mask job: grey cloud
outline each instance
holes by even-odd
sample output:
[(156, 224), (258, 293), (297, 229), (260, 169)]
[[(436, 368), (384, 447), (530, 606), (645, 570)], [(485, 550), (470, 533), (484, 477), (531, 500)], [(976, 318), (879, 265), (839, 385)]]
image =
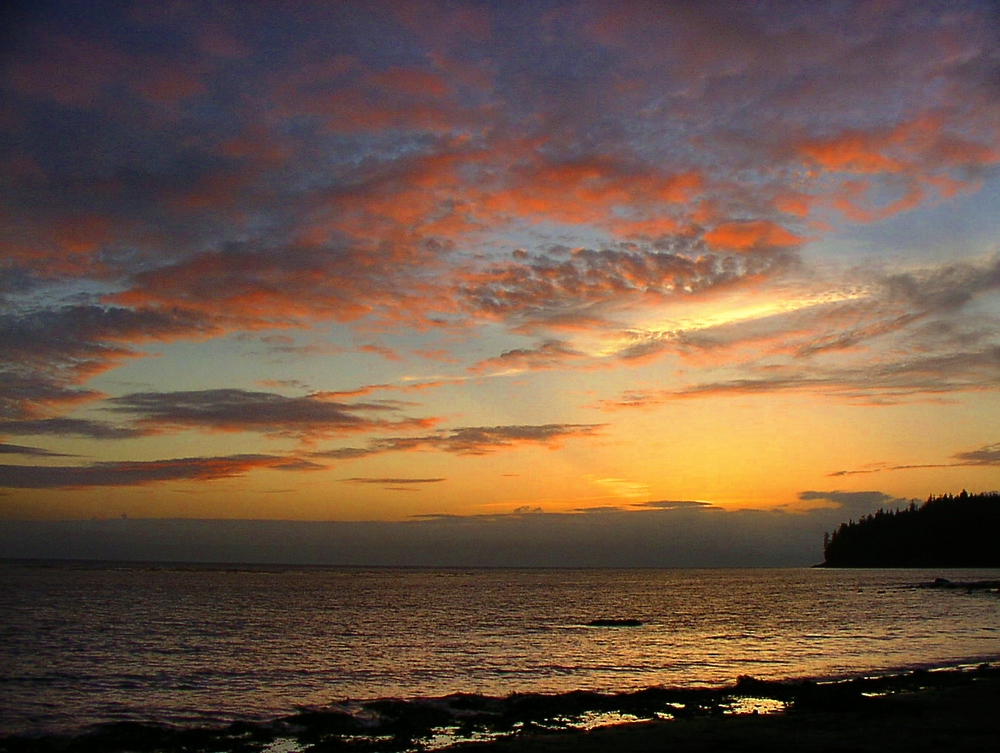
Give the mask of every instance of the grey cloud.
[(0, 269), (0, 305), (4, 304), (8, 296), (26, 293), (37, 287), (40, 283), (36, 276), (29, 270), (16, 267), (5, 267)]
[(850, 515), (857, 516), (867, 514), (881, 508), (888, 508), (902, 507), (909, 504), (910, 500), (896, 497), (877, 491), (846, 492), (842, 491), (803, 491), (798, 496), (799, 501), (826, 501), (834, 503), (843, 511), (843, 515)]
[(925, 316), (924, 312), (895, 315), (887, 315), (877, 310), (883, 307), (879, 302), (868, 306), (860, 306), (852, 307), (858, 310), (858, 318), (862, 319), (863, 323), (843, 328), (833, 324), (824, 332), (815, 332), (809, 340), (798, 345), (795, 350), (797, 356), (806, 358), (830, 352), (844, 351), (860, 347), (872, 340), (903, 330), (914, 323), (922, 320)]
[(722, 381), (696, 383), (674, 390), (625, 391), (619, 398), (600, 402), (597, 406), (609, 410), (655, 406), (674, 400), (723, 395), (756, 394), (803, 391), (869, 404), (892, 404), (960, 392), (993, 390), (1000, 375), (1000, 344), (971, 352), (957, 352), (941, 355), (919, 355), (890, 362), (853, 367), (825, 367), (814, 363), (773, 365), (758, 367), (751, 365), (744, 368), (753, 376)]
[(708, 253), (704, 247), (684, 239), (685, 250), (680, 252), (663, 252), (630, 244), (628, 248), (602, 250), (578, 249), (568, 258), (537, 256), (533, 263), (511, 263), (491, 267), (463, 287), (463, 294), (472, 309), (499, 316), (544, 320), (575, 313), (586, 318), (595, 316), (589, 308), (637, 296), (686, 296), (733, 285), (786, 269), (795, 256), (788, 251), (729, 255)]
[(0, 434), (6, 434), (22, 436), (43, 435), (66, 436), (78, 436), (96, 439), (129, 439), (148, 435), (148, 430), (131, 427), (124, 427), (87, 419), (61, 417), (55, 418), (0, 422)]
[(344, 482), (379, 485), (403, 485), (420, 484), (439, 483), (448, 480), (444, 478), (428, 478), (376, 477), (352, 477), (343, 480)]
[(558, 368), (568, 363), (586, 357), (583, 353), (558, 340), (549, 339), (540, 343), (534, 348), (522, 348), (505, 351), (499, 356), (482, 361), (469, 369), (473, 372), (482, 372), (494, 369), (510, 369), (541, 370)]
[(68, 457), (68, 455), (51, 451), (41, 448), (11, 444), (0, 442), (0, 454), (11, 454), (40, 457)]
[(72, 386), (59, 379), (48, 378), (28, 368), (11, 365), (5, 373), (7, 365), (0, 362), (0, 419), (33, 419), (40, 411), (50, 409), (54, 406), (69, 406), (98, 399), (102, 396), (99, 392)]
[(289, 397), (274, 393), (229, 388), (193, 391), (134, 393), (107, 400), (111, 410), (133, 416), (141, 426), (163, 429), (190, 428), (210, 430), (258, 431), (263, 433), (308, 438), (322, 437), (330, 434), (400, 427), (427, 426), (428, 420), (400, 418), (391, 421), (377, 416), (384, 413), (395, 414), (401, 406), (392, 401), (359, 402), (351, 403), (329, 400), (319, 393), (296, 397)]
[(822, 560), (822, 534), (835, 524), (835, 519), (816, 514), (798, 515), (754, 511), (718, 512), (691, 510), (650, 510), (558, 514), (520, 511), (496, 516), (428, 516), (403, 522), (231, 521), (214, 520), (0, 521), (0, 557), (47, 556), (182, 561), (316, 563), (347, 565), (684, 567), (806, 566)]
[(199, 316), (179, 309), (137, 309), (91, 305), (74, 305), (15, 314), (0, 314), (0, 331), (3, 335), (3, 346), (0, 355), (4, 361), (39, 361), (44, 363), (62, 360), (74, 365), (95, 360), (99, 363), (122, 354), (124, 350), (122, 343), (153, 340), (211, 332), (213, 327)]
[[(989, 359), (992, 348), (996, 346), (997, 320), (984, 313), (974, 316), (957, 317), (958, 310), (977, 299), (1000, 291), (1000, 258), (985, 264), (953, 264), (874, 278), (861, 297), (743, 322), (722, 325), (698, 332), (631, 333), (634, 343), (617, 354), (622, 358), (641, 357), (663, 351), (703, 353), (722, 348), (759, 343), (769, 350), (775, 346), (769, 340), (780, 340), (780, 349), (803, 360), (860, 349), (876, 340), (893, 344), (897, 359), (875, 365), (883, 376), (915, 370), (943, 371), (955, 364), (960, 375), (964, 365), (971, 366), (984, 355)], [(813, 360), (809, 370), (819, 370)], [(849, 372), (842, 366), (839, 372), (846, 376)], [(838, 374), (829, 372), (836, 381)]]
[(915, 465), (895, 465), (887, 463), (878, 463), (859, 469), (836, 471), (828, 475), (832, 477), (871, 474), (889, 471), (931, 468), (950, 468), (968, 466), (981, 466), (985, 467), (1000, 466), (1000, 444), (993, 444), (984, 446), (974, 450), (962, 451), (951, 455), (951, 462), (932, 463)]
[(985, 446), (975, 450), (956, 453), (953, 457), (963, 465), (982, 466), (1000, 466), (1000, 444), (994, 444)]
[(883, 280), (890, 295), (904, 298), (924, 311), (949, 311), (957, 309), (984, 293), (1000, 289), (1000, 256), (985, 265), (967, 263), (953, 264), (929, 270), (888, 275)]
[[(888, 382), (900, 380), (905, 372), (939, 372), (943, 388), (952, 389), (946, 382), (959, 380), (967, 367), (972, 369), (996, 347), (998, 322), (985, 311), (973, 316), (957, 315), (967, 304), (1000, 291), (1000, 258), (984, 263), (959, 263), (921, 269), (893, 275), (862, 274), (868, 281), (845, 291), (853, 294), (845, 300), (806, 307), (799, 310), (715, 326), (693, 332), (681, 330), (662, 332), (630, 331), (623, 333), (630, 341), (615, 355), (625, 361), (672, 353), (698, 356), (735, 347), (758, 346), (773, 362), (775, 353), (809, 361), (801, 375), (811, 377), (816, 373), (835, 390), (837, 382), (858, 381), (858, 389), (864, 389), (864, 375), (870, 374)], [(876, 341), (890, 345), (895, 360), (875, 364), (875, 372), (870, 372), (868, 365), (852, 374), (849, 366), (823, 367), (819, 358), (858, 351)], [(755, 381), (761, 390), (782, 389), (782, 379), (769, 377)], [(783, 376), (796, 371), (796, 364), (785, 357), (785, 364), (771, 371)], [(794, 377), (787, 386), (810, 384)], [(919, 380), (912, 385), (915, 392), (922, 388)], [(957, 369), (951, 376), (947, 372), (953, 366)], [(734, 387), (751, 387), (749, 382)], [(982, 375), (987, 384), (991, 376)]]
[(10, 418), (31, 418), (52, 404), (77, 402), (98, 396), (77, 386), (92, 376), (116, 365), (125, 359), (141, 355), (132, 346), (139, 343), (212, 332), (211, 326), (197, 316), (167, 309), (145, 310), (89, 305), (74, 305), (19, 313), (0, 313), (0, 383), (6, 386), (0, 398), (0, 415)]
[(99, 462), (81, 466), (46, 466), (0, 465), (0, 488), (39, 489), (68, 489), (102, 487), (134, 487), (164, 481), (206, 481), (241, 476), (255, 469), (264, 468), (293, 471), (318, 470), (324, 467), (306, 460), (259, 454), (244, 454), (228, 456), (180, 458), (150, 461), (117, 461)]
[(463, 455), (482, 455), (501, 449), (526, 444), (556, 446), (567, 438), (592, 436), (603, 428), (605, 424), (547, 424), (543, 425), (513, 425), (466, 427), (439, 431), (435, 434), (411, 437), (374, 438), (364, 448), (344, 448), (314, 453), (315, 457), (338, 459), (349, 459), (390, 452), (432, 449)]
[(331, 459), (347, 460), (365, 457), (375, 454), (379, 451), (373, 448), (364, 448), (348, 447), (318, 452), (313, 454), (313, 456)]

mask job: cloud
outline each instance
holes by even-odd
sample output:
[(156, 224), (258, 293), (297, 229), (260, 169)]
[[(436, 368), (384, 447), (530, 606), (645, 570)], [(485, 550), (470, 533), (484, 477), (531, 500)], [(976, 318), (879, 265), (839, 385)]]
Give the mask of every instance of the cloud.
[(0, 454), (12, 454), (39, 457), (67, 457), (66, 454), (54, 452), (41, 448), (11, 444), (0, 442)]
[(578, 248), (565, 257), (560, 252), (539, 255), (529, 262), (515, 261), (467, 275), (461, 289), (468, 305), (479, 314), (507, 319), (560, 325), (560, 318), (580, 318), (581, 324), (603, 318), (617, 307), (630, 301), (634, 304), (656, 298), (665, 300), (756, 282), (787, 267), (792, 259), (783, 251), (770, 251), (749, 255), (710, 254), (697, 240), (679, 238), (669, 243), (674, 250), (662, 250), (633, 244), (625, 248), (601, 250)]
[(805, 491), (798, 494), (798, 502), (824, 502), (829, 503), (842, 515), (848, 515), (855, 517), (867, 514), (881, 508), (888, 509), (906, 506), (911, 500), (891, 496), (883, 492), (873, 491), (859, 491), (855, 492), (835, 491)]
[(987, 467), (1000, 466), (1000, 444), (984, 445), (977, 449), (957, 452), (951, 456), (951, 462), (900, 465), (883, 462), (871, 464), (863, 468), (850, 470), (841, 470), (828, 474), (832, 477), (869, 474), (891, 471), (938, 468), (972, 467)]
[[(449, 317), (497, 317), (517, 327), (535, 321), (555, 327), (607, 320), (609, 310), (651, 296), (668, 298), (758, 282), (787, 270), (807, 232), (833, 207), (882, 216), (975, 184), (996, 158), (998, 137), (991, 108), (992, 44), (989, 9), (975, 4), (952, 16), (921, 6), (898, 15), (873, 11), (864, 3), (848, 3), (842, 11), (805, 12), (789, 3), (745, 9), (710, 2), (698, 9), (597, 3), (575, 10), (476, 6), (449, 13), (448, 30), (428, 31), (427, 20), (379, 3), (362, 13), (345, 6), (278, 15), (289, 32), (262, 51), (257, 24), (272, 24), (258, 9), (225, 21), (192, 9), (173, 15), (134, 11), (90, 39), (67, 15), (27, 16), (19, 32), (38, 42), (13, 51), (1, 82), (18, 107), (6, 126), (11, 199), (3, 217), (14, 263), (3, 279), (85, 280), (103, 287), (114, 310), (188, 319), (171, 338), (372, 319), (431, 328)], [(546, 222), (611, 236), (605, 246), (589, 244), (567, 259), (550, 254), (536, 231)], [(503, 265), (464, 250), (511, 228), (531, 239), (532, 256)], [(74, 352), (76, 379), (135, 355), (104, 342), (104, 350)], [(170, 62), (138, 42), (153, 31), (177, 45)], [(136, 323), (152, 341), (166, 336), (159, 323)], [(54, 111), (67, 128), (40, 127)], [(789, 127), (773, 129), (778, 112)], [(511, 22), (526, 33), (506, 35)]]
[(593, 436), (603, 428), (604, 424), (546, 424), (542, 425), (512, 425), (465, 427), (438, 430), (435, 434), (411, 437), (375, 438), (362, 448), (343, 448), (313, 453), (317, 457), (340, 459), (349, 459), (390, 452), (430, 449), (462, 455), (485, 455), (497, 450), (527, 445), (540, 445), (552, 448), (560, 446), (564, 439)]
[(300, 459), (269, 455), (247, 454), (243, 455), (208, 457), (196, 457), (149, 461), (112, 461), (92, 463), (84, 466), (46, 466), (0, 465), (0, 488), (39, 489), (77, 489), (97, 487), (135, 487), (167, 481), (208, 481), (243, 476), (255, 469), (268, 469), (298, 471), (323, 469), (324, 466)]
[(427, 295), (420, 295), (420, 282), (408, 280), (407, 265), (422, 263), (424, 272), (433, 264), (434, 254), (414, 251), (412, 259), (401, 258), (391, 276), (370, 266), (370, 248), (358, 247), (284, 245), (265, 249), (241, 248), (234, 245), (224, 251), (201, 253), (175, 263), (133, 274), (129, 290), (109, 296), (110, 301), (133, 307), (182, 307), (193, 316), (209, 318), (230, 330), (253, 330), (297, 326), (313, 320), (352, 321), (368, 315), (380, 314), (391, 319), (407, 313), (414, 324), (427, 318), (415, 303), (422, 300), (425, 305), (434, 299), (426, 283)]
[[(616, 357), (629, 361), (644, 362), (673, 353), (695, 364), (767, 361), (768, 366), (779, 366), (787, 373), (808, 362), (810, 369), (823, 371), (819, 357), (855, 352), (870, 360), (872, 349), (884, 344), (883, 352), (895, 352), (899, 367), (904, 367), (907, 358), (919, 361), (932, 351), (945, 355), (956, 350), (990, 346), (997, 342), (988, 308), (974, 316), (966, 315), (967, 308), (996, 294), (1000, 277), (1000, 263), (996, 258), (975, 262), (954, 263), (890, 274), (882, 272), (857, 272), (854, 281), (827, 281), (825, 290), (803, 286), (800, 292), (791, 286), (779, 297), (741, 310), (739, 302), (721, 318), (677, 323), (674, 327), (657, 330), (634, 328), (625, 332)], [(844, 373), (847, 362), (842, 359), (835, 364), (837, 370)], [(787, 358), (782, 365), (775, 357)]]
[(140, 355), (131, 345), (142, 343), (208, 335), (214, 331), (210, 323), (181, 311), (166, 309), (133, 309), (92, 305), (73, 305), (50, 309), (41, 309), (18, 312), (0, 312), (0, 378), (6, 387), (0, 400), (0, 416), (11, 418), (35, 417), (51, 407), (94, 399), (98, 394), (76, 387), (92, 377)]
[(704, 235), (705, 242), (711, 247), (740, 252), (798, 246), (802, 244), (803, 238), (772, 222), (765, 220), (720, 223)]
[(854, 175), (880, 175), (880, 181), (846, 179), (832, 204), (851, 219), (862, 222), (876, 221), (912, 208), (931, 199), (948, 198), (968, 185), (969, 176), (1000, 160), (997, 144), (967, 139), (941, 112), (929, 112), (890, 127), (865, 130), (847, 129), (833, 136), (801, 141), (795, 147), (806, 159), (829, 173), (844, 173)]
[(433, 484), (447, 481), (447, 478), (410, 478), (402, 477), (398, 478), (392, 477), (379, 478), (361, 477), (351, 477), (342, 480), (347, 483), (378, 485), (384, 490), (393, 491), (397, 491), (416, 492), (421, 490), (419, 487), (426, 484)]
[(534, 348), (522, 348), (505, 351), (499, 356), (483, 360), (468, 369), (473, 373), (497, 373), (501, 374), (561, 368), (575, 361), (585, 358), (585, 354), (558, 340), (550, 339), (540, 343)]
[(933, 268), (885, 275), (883, 280), (888, 296), (905, 300), (922, 312), (947, 312), (956, 310), (986, 293), (1000, 290), (1000, 256), (981, 264), (969, 263), (952, 263)]
[(390, 361), (401, 361), (402, 357), (392, 349), (374, 344), (366, 344), (358, 348), (359, 352), (376, 354)]
[(403, 417), (393, 420), (382, 418), (380, 414), (396, 415), (399, 405), (389, 401), (359, 402), (349, 403), (330, 399), (321, 392), (295, 398), (273, 393), (228, 388), (194, 391), (133, 393), (107, 400), (111, 411), (132, 416), (139, 427), (159, 431), (189, 429), (229, 432), (260, 432), (268, 435), (290, 437), (310, 442), (336, 435), (390, 429), (426, 428), (436, 423), (436, 419), (418, 419)]
[(42, 555), (58, 543), (64, 556), (93, 557), (99, 548), (107, 556), (141, 559), (290, 562), (368, 565), (485, 566), (644, 566), (649, 567), (722, 566), (800, 566), (821, 560), (822, 529), (807, 531), (782, 525), (789, 516), (745, 515), (688, 515), (668, 511), (608, 512), (584, 514), (521, 513), (491, 517), (440, 516), (395, 523), (334, 523), (330, 522), (122, 520), (58, 522), (0, 521), (0, 543), (6, 556)]
[(690, 383), (663, 389), (635, 389), (599, 404), (606, 409), (655, 406), (674, 400), (728, 395), (803, 392), (856, 402), (877, 404), (940, 399), (952, 393), (993, 390), (1000, 370), (1000, 340), (992, 304), (1000, 285), (1000, 267), (996, 258), (977, 262), (953, 263), (892, 274), (861, 272), (853, 284), (842, 284), (821, 294), (804, 291), (799, 298), (793, 288), (772, 304), (767, 301), (741, 311), (737, 303), (722, 318), (684, 321), (658, 329), (632, 329), (620, 337), (614, 357), (627, 362), (642, 363), (674, 355), (699, 368)]
[(396, 478), (390, 477), (386, 478), (370, 477), (353, 477), (342, 480), (351, 483), (399, 486), (417, 484), (439, 483), (447, 480), (444, 478)]
[[(640, 321), (646, 313), (667, 320), (687, 306), (725, 304), (727, 295), (781, 296), (800, 283), (816, 295), (845, 288), (801, 249), (850, 228), (949, 200), (993, 179), (1000, 154), (994, 8), (983, 1), (946, 9), (929, 0), (888, 6), (850, 0), (817, 8), (802, 3), (466, 4), (299, 4), (293, 10), (249, 4), (237, 15), (193, 3), (160, 8), (130, 1), (83, 24), (62, 4), (19, 12), (9, 36), (19, 41), (0, 60), (0, 244), (0, 432), (109, 439), (180, 430), (251, 432), (312, 442), (364, 433), (357, 445), (327, 452), (341, 458), (419, 449), (474, 455), (524, 445), (547, 446), (598, 432), (598, 425), (472, 426), (434, 431), (435, 418), (409, 418), (405, 404), (361, 398), (377, 390), (415, 390), (419, 385), (370, 384), (352, 392), (313, 392), (299, 397), (234, 389), (104, 395), (113, 381), (92, 379), (139, 358), (157, 343), (239, 336), (262, 340), (272, 358), (335, 353), (353, 366), (359, 353), (340, 342), (386, 357), (379, 367), (393, 373), (414, 333), (449, 332), (460, 382), (486, 373), (646, 365), (655, 359), (680, 359), (686, 380), (638, 388), (600, 404), (609, 409), (723, 395), (799, 392), (864, 403), (940, 400), (961, 392), (996, 390), (1000, 348), (993, 296), (1000, 287), (1000, 260), (855, 272), (858, 295), (798, 309), (694, 326)], [(483, 325), (534, 338), (534, 344), (485, 359), (466, 348)], [(71, 412), (104, 399), (117, 423), (77, 418)], [(598, 360), (572, 338), (618, 343)]]
[(452, 381), (456, 381), (456, 378), (442, 378), (425, 381), (414, 381), (399, 383), (384, 383), (364, 385), (355, 389), (317, 392), (316, 395), (325, 399), (338, 399), (362, 397), (381, 391), (409, 393), (435, 389)]
[(151, 431), (143, 428), (118, 426), (93, 420), (66, 417), (4, 422), (0, 422), (0, 434), (24, 436), (46, 435), (59, 436), (77, 436), (101, 440), (130, 439), (148, 435)]
[(5, 372), (0, 366), (0, 417), (7, 419), (30, 419), (55, 409), (64, 410), (98, 399), (103, 396), (99, 391), (68, 386), (59, 379), (48, 378), (28, 369), (13, 368)]
[(984, 466), (1000, 466), (1000, 444), (994, 444), (985, 446), (975, 450), (959, 452), (953, 456), (961, 465)]
[(688, 510), (695, 509), (714, 510), (719, 511), (723, 509), (709, 502), (686, 500), (658, 500), (639, 503), (634, 503), (633, 506), (644, 507), (668, 510)]
[(802, 392), (869, 405), (881, 405), (934, 400), (956, 393), (993, 390), (1000, 365), (1000, 345), (979, 351), (950, 353), (946, 355), (917, 357), (896, 362), (876, 363), (867, 368), (859, 366), (846, 368), (797, 365), (771, 365), (743, 367), (751, 376), (714, 382), (695, 383), (676, 389), (652, 390), (629, 390), (612, 400), (601, 401), (595, 406), (608, 411), (629, 408), (647, 408), (659, 406), (675, 400), (776, 393)]
[[(430, 515), (404, 521), (333, 522), (329, 521), (125, 520), (32, 521), (0, 520), (0, 552), (7, 557), (59, 557), (172, 561), (267, 562), (351, 565), (467, 566), (648, 567), (803, 567), (822, 561), (823, 533), (835, 528), (848, 515), (846, 508), (821, 508), (796, 514), (779, 511), (725, 511), (704, 503), (687, 504), (668, 501), (662, 509), (619, 510), (607, 508), (577, 513), (546, 513), (526, 506), (502, 515)], [(810, 492), (853, 502), (858, 515), (864, 503), (889, 502), (895, 498), (873, 491), (853, 499), (836, 492)]]

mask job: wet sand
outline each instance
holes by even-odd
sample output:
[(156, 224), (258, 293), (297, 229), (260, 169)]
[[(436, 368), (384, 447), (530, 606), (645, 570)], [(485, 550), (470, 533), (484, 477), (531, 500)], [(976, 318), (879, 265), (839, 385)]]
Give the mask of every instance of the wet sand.
[(976, 672), (944, 672), (918, 673), (919, 683), (902, 682), (886, 695), (867, 696), (864, 683), (856, 681), (823, 686), (791, 700), (786, 711), (767, 715), (728, 715), (714, 714), (670, 721), (655, 721), (599, 728), (591, 731), (538, 732), (485, 744), (460, 744), (448, 749), (453, 753), (570, 753), (669, 751), (673, 753), (728, 751), (784, 751), (889, 753), (923, 751), (945, 751), (949, 753), (994, 750), (1000, 741), (1000, 671), (982, 668)]

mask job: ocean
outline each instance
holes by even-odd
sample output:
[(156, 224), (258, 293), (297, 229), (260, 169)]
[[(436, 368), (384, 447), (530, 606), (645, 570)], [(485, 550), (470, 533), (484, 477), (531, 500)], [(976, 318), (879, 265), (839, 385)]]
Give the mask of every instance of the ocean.
[(1000, 578), (1000, 571), (767, 569), (684, 570), (436, 569), (6, 562), (0, 570), (0, 735), (78, 734), (99, 725), (130, 721), (194, 727), (273, 720), (305, 708), (322, 709), (348, 700), (438, 698), (457, 693), (491, 696), (587, 690), (618, 693), (656, 686), (678, 688), (723, 685), (745, 675), (761, 679), (830, 678), (997, 660), (1000, 656), (1000, 596), (991, 592), (921, 588), (939, 576), (958, 581)]

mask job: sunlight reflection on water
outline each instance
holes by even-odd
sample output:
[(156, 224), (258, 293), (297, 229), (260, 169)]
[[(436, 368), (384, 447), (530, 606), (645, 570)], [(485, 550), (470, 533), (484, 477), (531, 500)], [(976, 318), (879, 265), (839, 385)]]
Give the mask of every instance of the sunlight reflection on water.
[[(997, 658), (1000, 599), (995, 594), (915, 588), (940, 576), (961, 580), (997, 578), (997, 571), (674, 570), (471, 570), (172, 567), (31, 567), (6, 564), (0, 581), (0, 640), (5, 648), (0, 680), (5, 703), (0, 712), (0, 731), (72, 729), (98, 721), (150, 720), (182, 724), (273, 718), (302, 707), (322, 707), (346, 699), (438, 697), (458, 692), (501, 696), (516, 692), (623, 691), (658, 685), (680, 687), (726, 684), (745, 674), (764, 679), (847, 676), (866, 672)], [(587, 623), (603, 619), (637, 621), (627, 626), (595, 627)]]

